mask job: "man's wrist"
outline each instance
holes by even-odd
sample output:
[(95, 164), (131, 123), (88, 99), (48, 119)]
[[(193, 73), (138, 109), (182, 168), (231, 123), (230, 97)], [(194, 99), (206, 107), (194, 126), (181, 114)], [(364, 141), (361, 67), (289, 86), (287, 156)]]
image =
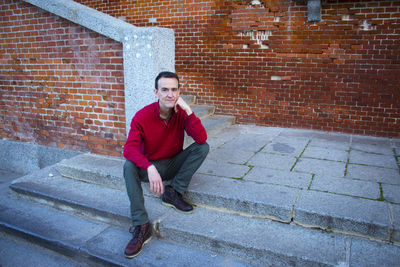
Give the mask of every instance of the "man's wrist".
[(148, 166), (146, 170), (147, 170), (147, 173), (153, 166), (154, 168), (156, 167), (152, 164), (149, 166)]
[(189, 115), (193, 114), (193, 112), (190, 108), (189, 110), (186, 110), (187, 116), (191, 116)]

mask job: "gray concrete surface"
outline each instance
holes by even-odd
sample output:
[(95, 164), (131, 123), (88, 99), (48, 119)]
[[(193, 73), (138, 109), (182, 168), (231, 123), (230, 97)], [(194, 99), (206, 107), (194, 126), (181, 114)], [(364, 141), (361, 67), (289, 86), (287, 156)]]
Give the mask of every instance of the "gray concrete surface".
[[(400, 242), (398, 231), (400, 222), (394, 219), (393, 208), (400, 205), (399, 187), (400, 179), (398, 159), (398, 141), (385, 138), (366, 137), (301, 130), (237, 125), (227, 128), (224, 132), (209, 138), (211, 150), (209, 155), (194, 177), (188, 191), (187, 197), (195, 203), (217, 207), (227, 207), (232, 210), (254, 214), (285, 222), (292, 221), (305, 225), (319, 227), (323, 229), (347, 231), (389, 241)], [(125, 186), (122, 177), (123, 159), (109, 159), (94, 155), (84, 154), (77, 157), (62, 161), (57, 168), (64, 175), (102, 184), (123, 190)], [(145, 185), (146, 194), (150, 194)]]
[[(192, 215), (181, 214), (160, 204), (160, 200), (148, 191), (148, 184), (143, 184), (150, 216), (164, 240), (207, 251), (212, 254), (240, 258), (257, 265), (296, 266), (320, 265), (325, 266), (374, 266), (376, 262), (383, 266), (396, 266), (400, 259), (400, 243), (399, 162), (400, 142), (396, 139), (366, 137), (341, 134), (331, 134), (314, 131), (235, 125), (216, 135), (209, 136), (210, 153), (204, 164), (194, 176), (186, 197), (197, 205)], [(115, 236), (123, 236), (129, 226), (129, 205), (124, 188), (121, 169), (124, 160), (87, 154), (82, 154), (13, 181), (10, 186), (19, 199), (46, 206), (69, 214), (70, 219), (65, 219), (67, 215), (54, 214), (49, 221), (56, 225), (62, 224), (72, 229), (84, 224), (81, 229), (92, 229), (81, 236), (63, 228), (49, 234), (38, 225), (26, 223), (30, 219), (39, 222), (48, 215), (39, 215), (43, 208), (19, 206), (8, 199), (1, 202), (0, 217), (3, 224), (8, 225), (16, 224), (27, 232), (35, 232), (51, 240), (60, 239), (90, 254), (117, 260), (122, 256), (116, 252), (123, 249), (125, 240), (112, 247), (113, 252), (107, 253), (107, 246), (115, 241)], [(28, 219), (24, 210), (36, 210)], [(21, 211), (12, 220), (16, 209)], [(220, 258), (219, 265), (227, 259)], [(59, 171), (71, 179), (62, 177)], [(207, 255), (202, 261), (210, 260)], [(83, 215), (85, 219), (74, 217)]]
[(7, 140), (8, 139), (0, 139), (0, 178), (5, 176), (4, 172), (6, 171), (12, 176), (16, 174), (26, 174), (54, 164), (64, 159), (73, 157), (82, 153), (76, 151), (40, 145), (23, 142)]
[(80, 262), (74, 261), (63, 255), (55, 253), (54, 251), (41, 247), (26, 241), (15, 236), (9, 235), (3, 232), (0, 232), (0, 262), (2, 267), (36, 266), (64, 266), (77, 267), (90, 266)]

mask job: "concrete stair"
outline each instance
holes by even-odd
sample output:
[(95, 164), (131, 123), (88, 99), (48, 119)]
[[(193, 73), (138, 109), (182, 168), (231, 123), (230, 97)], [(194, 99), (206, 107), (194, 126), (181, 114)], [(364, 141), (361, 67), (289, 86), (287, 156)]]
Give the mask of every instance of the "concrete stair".
[[(145, 246), (139, 258), (131, 259), (126, 259), (123, 254), (124, 248), (132, 236), (128, 231), (130, 224), (126, 193), (119, 190), (62, 177), (52, 165), (16, 180), (10, 187), (12, 190), (0, 196), (0, 227), (2, 234), (0, 240), (10, 242), (22, 239), (37, 246), (41, 246), (45, 250), (52, 250), (65, 258), (71, 263), (77, 263), (76, 266), (204, 266), (203, 264), (211, 266), (244, 266), (248, 263), (230, 256), (222, 256), (161, 238), (156, 238), (161, 232), (157, 231), (151, 246)], [(146, 197), (146, 204), (151, 211), (150, 218), (154, 221), (165, 213), (172, 210), (155, 203), (158, 199)], [(9, 266), (5, 260), (3, 266)], [(46, 266), (41, 264), (32, 266)], [(37, 253), (45, 255), (42, 251)], [(4, 259), (2, 253), (0, 259)], [(29, 258), (25, 262), (30, 263)]]
[[(124, 259), (123, 250), (130, 237), (128, 230), (130, 223), (129, 204), (124, 187), (122, 175), (123, 159), (87, 154), (82, 154), (21, 178), (11, 184), (12, 197), (1, 196), (0, 224), (4, 231), (12, 232), (72, 257), (76, 260), (101, 265), (111, 265), (130, 266), (136, 265), (173, 266), (355, 266), (396, 266), (400, 251), (399, 247), (357, 236), (357, 233), (337, 233), (304, 227), (293, 223), (292, 208), (284, 205), (277, 199), (270, 199), (272, 189), (265, 185), (231, 179), (218, 178), (204, 174), (195, 174), (186, 197), (197, 206), (193, 215), (182, 214), (162, 205), (160, 199), (149, 192), (147, 184), (143, 184), (145, 195), (145, 203), (157, 237), (145, 247), (141, 255), (132, 260)], [(288, 189), (279, 193), (296, 199), (296, 194)], [(368, 254), (364, 261), (359, 255)]]
[[(260, 152), (260, 147), (266, 149), (269, 136), (283, 141), (278, 129), (243, 128), (234, 126), (223, 129), (232, 122), (232, 118), (224, 118), (225, 124), (220, 124), (211, 107), (195, 105), (191, 97), (188, 101), (207, 128), (210, 146), (223, 154), (212, 153), (194, 176), (185, 197), (196, 206), (193, 214), (182, 214), (161, 204), (161, 200), (149, 191), (148, 183), (143, 184), (146, 206), (155, 231), (155, 236), (138, 257), (130, 260), (124, 257), (123, 251), (131, 236), (128, 232), (130, 225), (129, 203), (122, 174), (124, 159), (90, 154), (79, 154), (15, 180), (10, 185), (0, 184), (0, 228), (3, 233), (0, 237), (0, 250), (12, 257), (10, 249), (3, 249), (1, 244), (14, 244), (15, 239), (21, 239), (55, 252), (61, 256), (56, 261), (81, 266), (399, 266), (400, 256), (398, 217), (399, 205), (335, 194), (331, 194), (307, 189), (314, 176), (306, 173), (281, 171), (275, 174), (267, 169), (251, 165), (257, 163), (257, 156), (267, 156)], [(272, 182), (264, 183), (256, 174), (261, 171), (263, 177), (270, 177)], [(286, 159), (279, 155), (267, 154), (276, 156), (280, 165)], [(392, 210), (389, 222), (386, 217), (385, 208)], [(290, 133), (292, 143), (296, 133)], [(26, 248), (25, 244), (19, 247), (22, 251)], [(246, 132), (238, 139), (241, 130)], [(40, 252), (47, 259), (48, 253)], [(228, 160), (237, 164), (226, 164)], [(249, 135), (254, 137), (249, 143)]]
[[(226, 127), (235, 123), (235, 117), (231, 116), (219, 115), (214, 115), (215, 109), (213, 106), (201, 105), (196, 104), (196, 97), (192, 95), (182, 95), (183, 98), (191, 107), (196, 116), (200, 118), (206, 130), (208, 135), (214, 135), (220, 132)], [(192, 138), (186, 135), (185, 142), (185, 148), (193, 142)]]

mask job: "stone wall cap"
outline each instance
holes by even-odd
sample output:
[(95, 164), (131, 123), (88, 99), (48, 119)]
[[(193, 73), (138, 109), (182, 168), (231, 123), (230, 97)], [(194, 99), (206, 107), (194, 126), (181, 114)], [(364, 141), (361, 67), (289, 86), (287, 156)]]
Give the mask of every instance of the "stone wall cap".
[(22, 0), (24, 1), (63, 18), (92, 30), (98, 33), (106, 36), (114, 40), (122, 43), (126, 42), (126, 36), (130, 36), (136, 32), (137, 34), (146, 33), (152, 33), (165, 31), (169, 32), (174, 30), (157, 27), (137, 27), (124, 21), (111, 16), (86, 6), (75, 2), (71, 0)]

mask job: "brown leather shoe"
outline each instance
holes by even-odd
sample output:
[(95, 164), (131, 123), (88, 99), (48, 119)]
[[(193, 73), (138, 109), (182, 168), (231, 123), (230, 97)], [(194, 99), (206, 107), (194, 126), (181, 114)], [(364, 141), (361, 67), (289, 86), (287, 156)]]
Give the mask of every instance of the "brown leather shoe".
[(131, 227), (129, 231), (133, 234), (133, 238), (130, 240), (125, 249), (125, 256), (128, 258), (132, 258), (138, 255), (142, 250), (143, 245), (147, 243), (151, 240), (152, 236), (152, 233), (150, 221), (146, 223), (135, 227)]
[(163, 195), (162, 196), (162, 202), (165, 206), (169, 206), (175, 208), (175, 209), (184, 213), (191, 213), (193, 212), (193, 208), (190, 204), (183, 200), (183, 199), (182, 195), (170, 186), (169, 185), (165, 187), (165, 191)]

